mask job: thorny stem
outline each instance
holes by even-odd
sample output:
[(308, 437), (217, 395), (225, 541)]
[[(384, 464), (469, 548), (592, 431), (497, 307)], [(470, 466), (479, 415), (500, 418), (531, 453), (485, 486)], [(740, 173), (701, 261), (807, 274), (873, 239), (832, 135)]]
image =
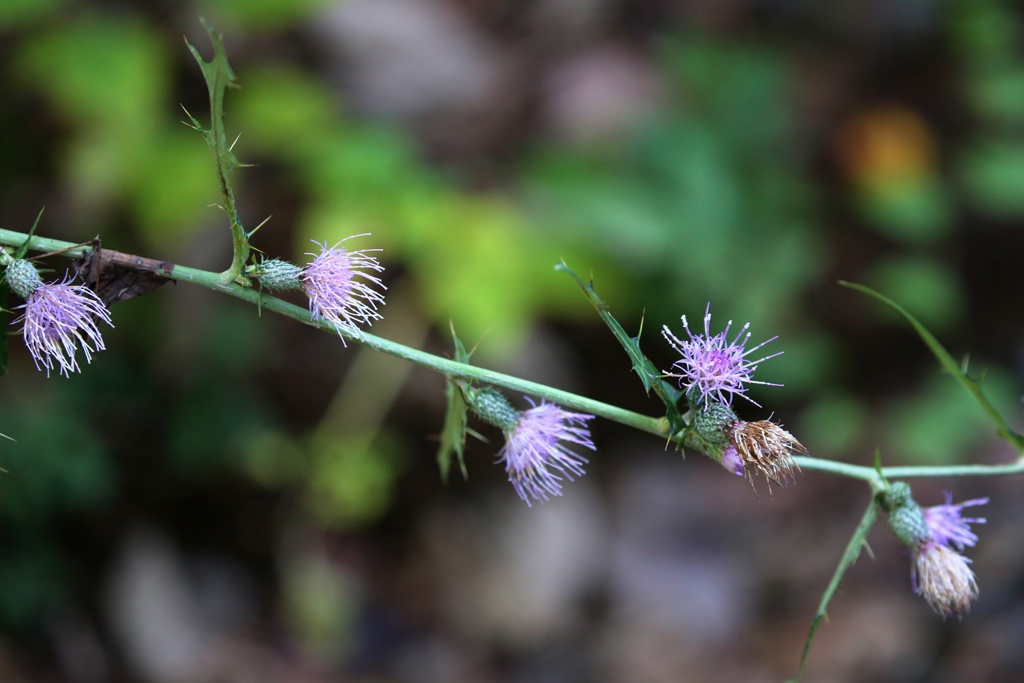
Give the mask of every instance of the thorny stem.
[[(106, 254), (115, 256), (118, 265), (151, 273), (174, 280), (199, 285), (243, 300), (308, 325), (343, 335), (347, 339), (379, 351), (425, 367), (450, 377), (478, 381), (550, 400), (564, 406), (594, 415), (667, 439), (670, 432), (667, 418), (648, 416), (572, 393), (509, 375), (462, 363), (416, 349), (358, 330), (340, 329), (328, 320), (314, 321), (307, 309), (232, 282), (224, 282), (221, 274), (141, 257), (104, 250)], [(998, 465), (902, 466), (877, 468), (822, 459), (809, 456), (798, 456), (793, 458), (802, 470), (818, 471), (865, 481), (876, 492), (885, 488), (887, 479), (926, 477), (993, 476), (1024, 473), (1024, 455), (1010, 463)], [(70, 258), (81, 258), (95, 248), (90, 244), (81, 245), (0, 228), (0, 245), (18, 247), (28, 240), (29, 250), (44, 252), (59, 252)]]

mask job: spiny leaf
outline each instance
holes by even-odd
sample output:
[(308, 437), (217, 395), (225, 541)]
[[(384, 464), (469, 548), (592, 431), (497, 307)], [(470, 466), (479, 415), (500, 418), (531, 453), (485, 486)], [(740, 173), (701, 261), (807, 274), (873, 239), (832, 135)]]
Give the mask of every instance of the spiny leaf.
[(866, 546), (866, 539), (877, 518), (877, 508), (873, 497), (859, 524), (855, 530), (847, 546), (832, 578), (823, 595), (814, 618), (801, 656), (799, 672), (795, 680), (799, 681), (804, 674), (811, 645), (821, 622), (826, 616), (826, 611), (830, 601), (836, 592), (845, 573), (855, 562), (859, 555), (862, 547)]
[(202, 133), (214, 157), (221, 192), (225, 200), (223, 208), (229, 217), (233, 243), (233, 257), (231, 267), (222, 274), (222, 281), (243, 284), (249, 282), (241, 275), (251, 248), (238, 212), (231, 183), (231, 175), (239, 164), (226, 137), (224, 123), (224, 98), (226, 89), (235, 83), (235, 75), (228, 62), (226, 53), (220, 36), (210, 24), (200, 17), (201, 23), (208, 34), (214, 47), (214, 57), (209, 61), (204, 60), (195, 47), (186, 40), (186, 44), (201, 68), (210, 95), (211, 123), (209, 129), (204, 128), (186, 111), (191, 121), (191, 125)]
[[(441, 444), (437, 455), (437, 459), (443, 481), (447, 482), (452, 463), (453, 453), (457, 460), (464, 479), (468, 479), (468, 473), (464, 459), (464, 447), (468, 421), (467, 417), (468, 407), (462, 392), (456, 380), (449, 376), (446, 380), (446, 395), (447, 407), (443, 430), (441, 434)], [(455, 360), (460, 363), (468, 364), (472, 352), (467, 352), (461, 341), (457, 336), (452, 325), (451, 331), (455, 347)]]
[(238, 163), (226, 140), (223, 121), (224, 115), (224, 97), (226, 89), (235, 82), (236, 77), (228, 62), (220, 34), (204, 19), (200, 18), (201, 23), (208, 34), (214, 47), (214, 57), (209, 61), (204, 60), (195, 47), (186, 39), (186, 44), (201, 68), (210, 95), (211, 123), (210, 129), (204, 128), (186, 111), (193, 125), (202, 132), (215, 156), (219, 167), (227, 174), (236, 168)]
[(850, 288), (875, 298), (887, 305), (904, 318), (914, 329), (938, 361), (942, 368), (953, 376), (956, 380), (976, 401), (982, 409), (994, 423), (1000, 436), (1014, 447), (1019, 454), (1024, 454), (1024, 435), (1014, 432), (1003, 417), (982, 392), (980, 383), (966, 373), (966, 369), (961, 366), (929, 331), (913, 316), (893, 300), (866, 286), (845, 281), (839, 281), (839, 285)]
[(677, 405), (681, 392), (663, 379), (660, 371), (643, 353), (639, 345), (640, 335), (630, 336), (613, 316), (605, 302), (597, 295), (592, 283), (586, 283), (579, 277), (564, 263), (555, 266), (556, 270), (565, 272), (577, 282), (595, 309), (629, 356), (634, 369), (648, 393), (653, 389), (666, 406), (666, 415), (673, 435), (687, 428)]

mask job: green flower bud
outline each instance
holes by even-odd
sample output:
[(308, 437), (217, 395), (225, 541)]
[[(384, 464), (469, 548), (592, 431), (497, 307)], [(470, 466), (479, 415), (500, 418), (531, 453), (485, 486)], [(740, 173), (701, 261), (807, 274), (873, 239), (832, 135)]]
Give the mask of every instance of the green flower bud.
[(911, 488), (906, 482), (901, 481), (893, 483), (886, 489), (878, 494), (879, 503), (886, 512), (891, 512), (895, 509), (913, 502)]
[(4, 276), (7, 283), (13, 292), (23, 299), (27, 299), (36, 289), (44, 284), (36, 269), (29, 261), (22, 259), (15, 259), (8, 264), (5, 270)]
[(501, 429), (505, 432), (511, 432), (518, 423), (521, 415), (498, 390), (491, 387), (486, 387), (479, 389), (469, 387), (462, 391), (472, 411), (482, 420)]
[(302, 290), (301, 276), (303, 268), (279, 259), (262, 260), (258, 265), (249, 266), (247, 272), (258, 280), (263, 287), (272, 290)]
[(697, 410), (693, 420), (693, 433), (702, 442), (706, 449), (702, 449), (710, 455), (709, 449), (718, 455), (730, 444), (729, 435), (731, 426), (737, 422), (738, 418), (731, 408), (724, 404), (716, 402), (709, 402)]
[(905, 482), (895, 482), (878, 495), (878, 501), (882, 508), (888, 512), (888, 519), (890, 528), (895, 537), (908, 547), (917, 548), (921, 543), (930, 538), (929, 530), (923, 510), (912, 498), (910, 486)]

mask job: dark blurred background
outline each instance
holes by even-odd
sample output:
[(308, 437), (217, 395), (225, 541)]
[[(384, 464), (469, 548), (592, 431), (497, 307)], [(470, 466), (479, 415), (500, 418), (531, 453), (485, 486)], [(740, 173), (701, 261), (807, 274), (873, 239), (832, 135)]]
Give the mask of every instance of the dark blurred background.
[[(79, 243), (99, 234), (105, 247), (212, 270), (229, 265), (230, 243), (209, 152), (180, 107), (207, 121), (206, 85), (181, 36), (211, 55), (200, 14), (221, 30), (241, 87), (228, 93), (227, 128), (246, 167), (235, 176), (243, 218), (264, 253), (304, 263), (313, 244), (369, 231), (352, 247), (383, 247), (389, 300), (375, 333), (437, 353), (450, 353), (449, 320), (481, 364), (655, 415), (623, 353), (570, 279), (552, 269), (562, 259), (594, 284), (629, 330), (644, 324), (644, 349), (664, 369), (675, 359), (656, 331), (712, 306), (713, 328), (750, 321), (755, 341), (781, 335), (758, 379), (786, 384), (751, 392), (764, 407), (740, 406), (746, 420), (775, 416), (819, 457), (869, 464), (878, 448), (885, 464), (997, 463), (1015, 456), (904, 323), (877, 303), (836, 285), (837, 278), (867, 283), (903, 303), (984, 380), (987, 392), (1018, 429), (1024, 355), (1020, 266), (1024, 233), (1024, 11), (1008, 0), (872, 2), (603, 0), (261, 0), (153, 1), (4, 0), (0, 5), (0, 227), (25, 231), (45, 205), (39, 233)], [(171, 285), (114, 307), (106, 350), (72, 379), (39, 375), (16, 338), (0, 395), (0, 464), (0, 681), (315, 682), (778, 681), (794, 674), (811, 616), (870, 494), (862, 484), (809, 472), (781, 492), (751, 487), (700, 455), (683, 459), (654, 437), (598, 420), (590, 471), (561, 498), (528, 510), (493, 463), (502, 436), (476, 424), (490, 443), (468, 443), (469, 480), (440, 481), (434, 459), (445, 407), (440, 377), (201, 289)], [(909, 556), (880, 526), (834, 601), (810, 658), (810, 681), (1020, 681), (1024, 675), (1024, 501), (1015, 478), (914, 482), (922, 505), (990, 495), (973, 560), (982, 594), (968, 619), (943, 621), (910, 591)], [(67, 261), (46, 261), (60, 275)]]

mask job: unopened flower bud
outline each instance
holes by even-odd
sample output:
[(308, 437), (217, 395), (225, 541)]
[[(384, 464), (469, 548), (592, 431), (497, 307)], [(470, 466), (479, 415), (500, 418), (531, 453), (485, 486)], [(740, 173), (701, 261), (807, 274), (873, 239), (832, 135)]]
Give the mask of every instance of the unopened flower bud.
[(499, 391), (491, 387), (486, 387), (478, 389), (470, 387), (463, 392), (472, 411), (482, 420), (507, 432), (514, 429), (519, 420), (520, 414)]
[(905, 482), (895, 482), (879, 495), (879, 502), (883, 509), (887, 511), (890, 529), (896, 538), (907, 547), (916, 548), (923, 542), (930, 538), (929, 530), (924, 513), (921, 507), (912, 499), (910, 486)]
[(276, 291), (301, 290), (303, 286), (301, 278), (304, 269), (281, 259), (268, 259), (248, 268), (248, 273), (257, 279), (264, 288)]
[(689, 436), (689, 445), (717, 459), (729, 444), (729, 431), (731, 426), (739, 421), (734, 411), (727, 405), (716, 402), (710, 402), (704, 405), (699, 406), (694, 415), (692, 423), (692, 430)]
[(23, 299), (28, 299), (32, 292), (44, 284), (35, 267), (30, 261), (22, 259), (14, 259), (7, 265), (4, 275), (6, 282), (13, 292)]

